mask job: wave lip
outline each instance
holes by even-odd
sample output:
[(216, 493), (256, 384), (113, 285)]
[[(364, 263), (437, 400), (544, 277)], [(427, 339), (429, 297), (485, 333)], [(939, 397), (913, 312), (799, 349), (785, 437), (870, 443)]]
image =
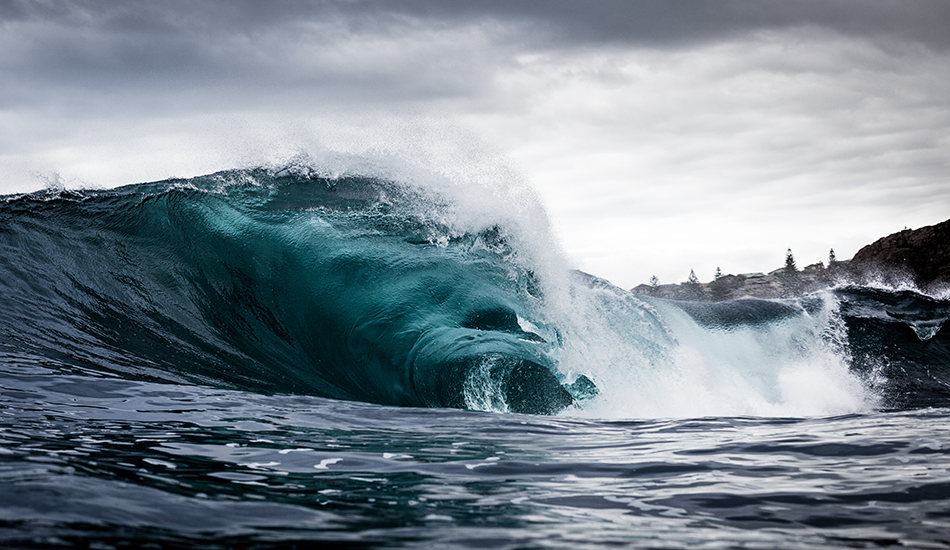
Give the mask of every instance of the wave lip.
[(44, 357), (53, 362), (133, 379), (197, 384), (262, 393), (289, 393), (407, 407), (446, 407), (539, 414), (568, 413), (609, 417), (736, 415), (795, 416), (862, 412), (882, 402), (889, 408), (940, 406), (950, 402), (950, 334), (941, 328), (950, 316), (949, 302), (904, 289), (842, 287), (793, 300), (744, 300), (711, 305), (670, 302), (639, 297), (586, 274), (570, 271), (532, 248), (523, 228), (472, 211), (431, 189), (359, 175), (325, 176), (314, 170), (251, 169), (95, 191), (61, 191), (9, 197), (0, 202), (0, 354)]
[[(476, 408), (497, 399), (505, 411), (553, 414), (574, 402), (558, 382), (555, 363), (545, 355), (546, 338), (521, 328), (518, 319), (531, 319), (544, 326), (534, 276), (520, 263), (511, 261), (512, 250), (502, 229), (489, 221), (479, 228), (459, 228), (433, 214), (446, 199), (378, 178), (351, 176), (332, 178), (255, 168), (190, 179), (135, 185), (108, 191), (66, 192), (15, 197), (0, 205), (1, 284), (8, 290), (0, 299), (0, 334), (4, 348), (25, 347), (85, 368), (150, 380), (196, 383), (268, 393), (299, 393), (389, 405)], [(492, 397), (477, 396), (479, 389), (494, 392)]]

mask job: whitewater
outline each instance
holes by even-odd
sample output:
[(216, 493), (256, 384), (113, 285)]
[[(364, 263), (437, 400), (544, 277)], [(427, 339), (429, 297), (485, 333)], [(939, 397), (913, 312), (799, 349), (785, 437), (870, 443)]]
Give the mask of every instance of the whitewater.
[(338, 171), (308, 160), (101, 190), (52, 189), (0, 199), (0, 546), (12, 548), (280, 548), (296, 546), (494, 548), (706, 547), (711, 548), (948, 547), (950, 527), (950, 337), (941, 327), (950, 315), (950, 299), (934, 292), (846, 282), (797, 298), (706, 303), (674, 302), (637, 295), (573, 268), (561, 253), (538, 200), (519, 186), (460, 185), (431, 174), (396, 172), (383, 165)]

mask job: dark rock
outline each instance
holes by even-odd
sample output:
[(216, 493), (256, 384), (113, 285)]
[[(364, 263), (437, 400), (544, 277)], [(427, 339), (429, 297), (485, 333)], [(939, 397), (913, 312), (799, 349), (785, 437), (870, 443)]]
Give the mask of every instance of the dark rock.
[(922, 288), (940, 284), (950, 284), (950, 219), (938, 224), (914, 230), (907, 229), (880, 239), (860, 249), (851, 260), (850, 266), (856, 273), (865, 275), (878, 274), (891, 277), (905, 275), (911, 278), (917, 286)]
[(735, 293), (744, 286), (746, 279), (745, 275), (734, 275), (730, 274), (719, 277), (708, 284), (708, 287), (712, 301), (717, 302), (733, 298)]

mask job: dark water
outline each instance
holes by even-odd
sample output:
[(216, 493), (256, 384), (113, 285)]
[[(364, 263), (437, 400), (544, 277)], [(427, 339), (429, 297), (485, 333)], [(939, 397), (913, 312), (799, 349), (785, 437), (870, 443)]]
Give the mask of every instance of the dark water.
[(260, 169), (101, 191), (44, 193), (4, 199), (0, 213), (0, 548), (444, 547), (449, 548), (639, 547), (656, 548), (950, 547), (950, 337), (940, 329), (950, 313), (950, 301), (911, 290), (844, 286), (795, 300), (710, 305), (644, 301), (602, 281), (567, 269), (546, 253), (541, 229), (516, 210), (487, 217), (457, 197), (370, 177), (315, 178), (309, 172)]

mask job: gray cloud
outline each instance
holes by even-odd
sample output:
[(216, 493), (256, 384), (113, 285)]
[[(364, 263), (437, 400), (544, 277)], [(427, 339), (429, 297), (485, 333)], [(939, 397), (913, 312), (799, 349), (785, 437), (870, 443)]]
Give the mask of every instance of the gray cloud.
[[(802, 0), (794, 2), (671, 0), (574, 2), (570, 1), (309, 1), (259, 2), (250, 0), (213, 2), (169, 1), (160, 2), (3, 0), (0, 4), (0, 18), (5, 26), (3, 68), (21, 78), (32, 75), (38, 83), (50, 78), (82, 88), (149, 87), (159, 83), (166, 87), (245, 83), (259, 89), (269, 82), (275, 87), (299, 85), (293, 78), (300, 59), (286, 55), (305, 45), (316, 62), (308, 68), (331, 89), (336, 83), (358, 89), (359, 79), (379, 78), (379, 87), (411, 95), (425, 92), (426, 85), (411, 87), (405, 82), (419, 78), (394, 77), (378, 66), (332, 66), (318, 63), (322, 55), (347, 37), (371, 41), (429, 32), (447, 32), (472, 25), (492, 34), (492, 50), (501, 57), (467, 60), (469, 66), (503, 62), (515, 51), (613, 45), (661, 47), (685, 47), (753, 32), (811, 25), (850, 35), (917, 43), (936, 50), (950, 47), (950, 3), (940, 0), (899, 1), (895, 0)], [(432, 94), (446, 93), (446, 83), (438, 84), (435, 70), (417, 76), (432, 82)], [(431, 62), (452, 52), (442, 51), (419, 60)]]
[(68, 3), (5, 2), (0, 10), (6, 31), (0, 39), (0, 74), (6, 84), (0, 92), (0, 106), (58, 105), (65, 109), (92, 109), (102, 113), (148, 105), (149, 110), (212, 109), (231, 108), (268, 102), (294, 104), (427, 102), (478, 95), (491, 80), (489, 72), (511, 55), (496, 55), (505, 48), (495, 34), (507, 32), (497, 26), (463, 29), (442, 24), (424, 25), (409, 16), (390, 13), (343, 13), (328, 3), (280, 3), (277, 9), (263, 9), (261, 2), (136, 3), (90, 2)]
[(0, 108), (42, 107), (104, 116), (147, 109), (151, 114), (258, 107), (265, 103), (325, 108), (333, 104), (361, 108), (383, 105), (388, 109), (437, 104), (441, 101), (497, 101), (494, 76), (515, 64), (518, 54), (584, 48), (621, 47), (683, 48), (763, 31), (813, 25), (839, 33), (890, 39), (937, 49), (950, 45), (950, 3), (937, 0), (908, 3), (895, 1), (809, 0), (790, 2), (674, 0), (574, 2), (560, 1), (283, 1), (163, 2), (0, 0), (0, 18), (5, 32), (0, 37)]
[(529, 23), (548, 40), (563, 44), (616, 42), (624, 44), (670, 46), (680, 44), (693, 45), (753, 31), (813, 25), (852, 35), (863, 35), (908, 40), (939, 48), (950, 47), (950, 37), (946, 31), (950, 22), (950, 5), (940, 0), (907, 2), (898, 0), (800, 0), (792, 2), (752, 0), (730, 0), (711, 2), (700, 0), (604, 0), (593, 2), (558, 0), (539, 2), (527, 0), (518, 1), (446, 2), (436, 0), (413, 2), (378, 1), (339, 3), (340, 11), (358, 17), (377, 11), (453, 21), (469, 18), (500, 18)]
[[(950, 110), (950, 2), (939, 0), (769, 0), (513, 1), (104, 1), (0, 0), (0, 193), (27, 185), (8, 182), (37, 168), (108, 185), (231, 167), (248, 151), (267, 152), (336, 141), (354, 150), (395, 140), (414, 156), (452, 139), (470, 139), (413, 127), (413, 117), (462, 124), (516, 161), (539, 188), (578, 257), (594, 258), (588, 269), (629, 285), (644, 281), (659, 264), (672, 273), (711, 272), (716, 264), (676, 265), (673, 256), (717, 262), (713, 248), (736, 244), (716, 241), (711, 231), (690, 235), (688, 224), (723, 225), (736, 232), (755, 227), (734, 257), (758, 261), (735, 270), (764, 269), (770, 246), (780, 255), (801, 236), (816, 251), (801, 259), (819, 259), (830, 245), (840, 252), (896, 229), (936, 222), (946, 215)], [(664, 254), (669, 255), (632, 264), (623, 254)], [(653, 234), (651, 241), (630, 241), (637, 234)]]

